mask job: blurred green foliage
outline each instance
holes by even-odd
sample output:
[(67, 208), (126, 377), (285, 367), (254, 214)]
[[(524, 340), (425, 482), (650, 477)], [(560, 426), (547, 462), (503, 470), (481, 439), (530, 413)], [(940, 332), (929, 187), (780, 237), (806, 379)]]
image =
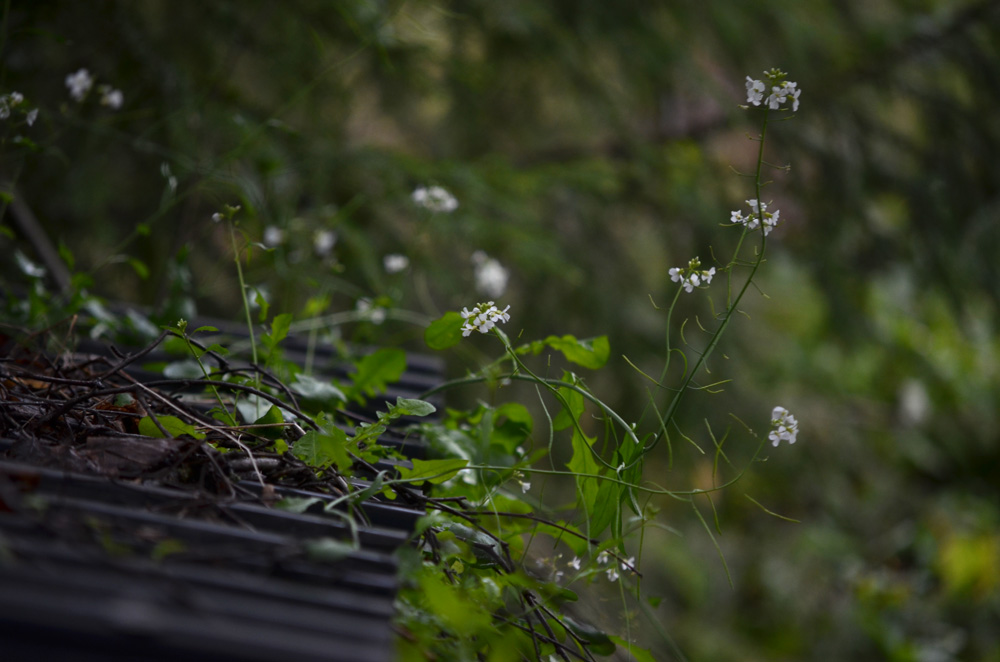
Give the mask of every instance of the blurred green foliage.
[[(481, 248), (511, 269), (511, 321), (530, 340), (554, 334), (609, 335), (612, 367), (590, 385), (624, 411), (638, 412), (646, 399), (643, 382), (619, 356), (658, 373), (665, 332), (661, 306), (674, 290), (666, 271), (723, 240), (718, 225), (750, 195), (746, 172), (756, 156), (742, 104), (744, 76), (778, 65), (805, 91), (796, 120), (772, 127), (767, 151), (792, 169), (775, 171), (765, 194), (783, 213), (755, 296), (709, 367), (734, 382), (723, 395), (687, 399), (681, 420), (692, 430), (725, 425), (728, 410), (760, 429), (774, 403), (788, 407), (802, 422), (801, 443), (772, 452), (765, 467), (714, 499), (734, 588), (729, 588), (710, 542), (672, 503), (658, 504), (667, 529), (650, 532), (643, 564), (645, 590), (662, 598), (654, 613), (678, 648), (664, 645), (657, 658), (761, 660), (1000, 660), (1000, 504), (1000, 342), (998, 336), (1000, 229), (1000, 4), (993, 2), (915, 0), (658, 3), (352, 0), (69, 2), (36, 0), (4, 4), (1, 92), (18, 90), (43, 111), (31, 129), (4, 127), (0, 169), (54, 239), (68, 247), (97, 294), (160, 308), (164, 320), (197, 310), (237, 318), (240, 310), (227, 235), (210, 217), (226, 203), (243, 205), (242, 231), (259, 243), (269, 225), (285, 230), (285, 243), (269, 252), (257, 250), (245, 266), (251, 283), (267, 290), (276, 312), (324, 314), (353, 310), (359, 297), (433, 316), (476, 302), (471, 254)], [(63, 78), (82, 67), (125, 94), (119, 112), (69, 99)], [(661, 482), (680, 489), (711, 481), (711, 462), (688, 455), (662, 468)], [(443, 184), (461, 201), (452, 215), (430, 214), (412, 205), (410, 192), (422, 184)], [(357, 327), (363, 338), (406, 345), (422, 334), (392, 320)], [(408, 254), (411, 272), (386, 275), (382, 255)], [(315, 255), (316, 232), (338, 233), (332, 253)], [(801, 522), (797, 525), (770, 517), (743, 495)], [(651, 626), (633, 624), (640, 639), (657, 642)], [(3, 274), (18, 278), (9, 258)]]

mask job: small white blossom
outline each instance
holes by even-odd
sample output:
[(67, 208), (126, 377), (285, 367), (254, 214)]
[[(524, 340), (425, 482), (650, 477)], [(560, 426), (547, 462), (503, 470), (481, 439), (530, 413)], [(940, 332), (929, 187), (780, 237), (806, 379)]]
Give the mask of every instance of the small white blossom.
[(777, 406), (772, 410), (771, 430), (768, 438), (776, 448), (782, 440), (786, 441), (790, 444), (794, 444), (796, 440), (798, 432), (798, 423), (795, 417), (788, 412), (784, 407)]
[(217, 213), (213, 213), (211, 218), (213, 222), (217, 223), (222, 221), (224, 217), (220, 212), (215, 212)]
[(763, 82), (759, 80), (751, 79), (748, 75), (746, 78), (747, 102), (755, 106), (759, 106), (763, 97), (763, 93), (766, 88)]
[(598, 564), (602, 565), (607, 563), (609, 559), (609, 555), (607, 551), (601, 551), (598, 555), (596, 560)]
[(266, 227), (263, 236), (263, 243), (268, 247), (275, 247), (280, 245), (284, 242), (285, 236), (285, 231), (281, 228), (272, 225)]
[(635, 564), (635, 557), (633, 556), (627, 559), (621, 563), (621, 570), (624, 572), (631, 572)]
[(461, 328), (463, 337), (468, 337), (474, 330), (484, 334), (488, 333), (497, 323), (506, 323), (509, 319), (509, 305), (501, 311), (495, 306), (493, 300), (485, 303), (478, 303), (471, 311), (464, 307), (460, 314), (466, 321)]
[(607, 577), (609, 581), (614, 582), (618, 580), (619, 574), (616, 568), (613, 565), (606, 570)]
[(87, 69), (81, 68), (75, 73), (66, 76), (65, 83), (70, 92), (71, 97), (78, 102), (82, 102), (93, 85), (94, 80)]
[(687, 267), (672, 267), (668, 271), (672, 281), (679, 282), (684, 289), (689, 293), (702, 284), (709, 284), (715, 273), (715, 267), (708, 270), (700, 270), (701, 263), (699, 258), (696, 257), (690, 260)]
[(409, 259), (407, 256), (399, 254), (389, 254), (384, 256), (383, 261), (383, 265), (386, 272), (390, 274), (398, 273), (405, 270), (409, 265)]
[(323, 229), (315, 232), (313, 239), (313, 245), (315, 253), (320, 257), (325, 257), (330, 254), (337, 241), (337, 234), (330, 230)]
[(123, 94), (120, 90), (114, 89), (109, 85), (101, 85), (98, 89), (101, 94), (101, 104), (115, 110), (120, 109), (123, 104)]
[(506, 289), (509, 278), (509, 271), (497, 260), (488, 256), (485, 252), (478, 250), (472, 254), (471, 259), (475, 267), (475, 285), (478, 292), (486, 296), (499, 297), (503, 295)]
[(763, 223), (763, 230), (766, 237), (776, 226), (779, 220), (780, 214), (780, 209), (773, 212), (768, 211), (767, 203), (761, 202), (755, 199), (749, 199), (745, 201), (751, 209), (749, 214), (745, 215), (740, 211), (732, 211), (730, 221), (735, 224), (745, 224), (748, 230), (754, 230)]
[(40, 109), (36, 108), (27, 113), (26, 117), (26, 121), (29, 127), (33, 125), (37, 118)]
[(772, 69), (763, 73), (771, 88), (771, 93), (764, 100), (763, 95), (768, 86), (764, 81), (752, 79), (748, 76), (746, 78), (747, 102), (755, 106), (759, 106), (763, 100), (770, 109), (777, 110), (791, 99), (793, 113), (798, 110), (801, 91), (797, 88), (797, 83), (785, 80), (787, 74), (777, 69)]
[(442, 187), (438, 186), (425, 187), (421, 186), (414, 190), (411, 196), (412, 200), (417, 204), (433, 212), (451, 213), (459, 206), (457, 199), (448, 191)]
[(581, 567), (581, 558), (574, 556), (572, 560), (568, 562), (569, 567), (573, 568), (575, 570), (579, 571)]
[(160, 169), (161, 175), (166, 179), (171, 192), (176, 192), (178, 184), (177, 178), (173, 175), (170, 167), (167, 162), (162, 162)]
[(375, 305), (371, 299), (362, 297), (356, 303), (356, 310), (360, 315), (362, 319), (365, 319), (376, 325), (380, 325), (385, 321), (387, 314), (384, 308)]

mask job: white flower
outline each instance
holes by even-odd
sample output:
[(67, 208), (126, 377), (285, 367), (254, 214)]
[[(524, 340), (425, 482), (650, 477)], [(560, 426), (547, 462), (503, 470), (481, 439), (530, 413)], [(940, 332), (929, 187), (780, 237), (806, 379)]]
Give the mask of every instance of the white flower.
[(166, 179), (171, 192), (176, 192), (178, 184), (177, 178), (173, 175), (169, 165), (167, 162), (162, 162), (160, 169), (161, 175)]
[(320, 257), (325, 257), (330, 254), (337, 241), (337, 234), (333, 230), (316, 230), (313, 239), (314, 252)]
[(417, 204), (433, 212), (451, 213), (459, 206), (457, 200), (452, 194), (442, 187), (438, 186), (425, 187), (421, 186), (414, 190), (411, 196), (412, 200)]
[(285, 238), (285, 231), (281, 228), (272, 225), (265, 228), (263, 239), (263, 243), (268, 247), (275, 247), (283, 243)]
[(635, 557), (633, 556), (621, 562), (621, 570), (624, 572), (631, 572), (635, 564)]
[(597, 563), (602, 565), (608, 563), (609, 555), (607, 551), (601, 551), (597, 557)]
[(26, 121), (29, 127), (33, 125), (37, 118), (39, 111), (38, 107), (27, 113), (26, 117)]
[(217, 223), (223, 220), (223, 218), (224, 218), (222, 214), (218, 212), (214, 213), (211, 218), (213, 222)]
[(376, 306), (371, 299), (362, 297), (356, 303), (356, 310), (360, 315), (362, 319), (366, 319), (376, 325), (382, 324), (386, 318), (386, 309)]
[(86, 68), (81, 68), (74, 74), (66, 75), (65, 83), (69, 90), (72, 98), (78, 102), (82, 102), (93, 85), (94, 80)]
[(798, 423), (794, 416), (789, 413), (784, 407), (777, 406), (772, 410), (771, 430), (768, 438), (776, 448), (782, 440), (786, 441), (790, 444), (794, 444), (796, 440), (798, 432)]
[(670, 268), (668, 271), (672, 281), (679, 282), (686, 292), (692, 292), (694, 288), (699, 286), (704, 282), (707, 286), (716, 272), (714, 267), (709, 270), (700, 270), (701, 263), (699, 258), (696, 257), (690, 260), (686, 268), (678, 267)]
[(123, 94), (120, 90), (114, 89), (109, 85), (102, 85), (98, 88), (101, 93), (101, 104), (115, 110), (120, 109), (123, 104)]
[(387, 273), (392, 274), (400, 272), (406, 269), (409, 265), (409, 259), (407, 256), (399, 254), (389, 254), (384, 256), (383, 261), (384, 268)]
[(581, 567), (581, 558), (574, 556), (572, 560), (567, 564), (575, 570), (579, 571)]
[(616, 568), (614, 566), (607, 568), (606, 572), (608, 580), (612, 582), (617, 581), (619, 577), (619, 575)]
[(522, 493), (527, 493), (530, 489), (532, 484), (528, 481), (519, 481), (520, 486), (522, 490)]
[(460, 314), (466, 321), (461, 328), (463, 337), (468, 337), (474, 330), (484, 334), (488, 333), (497, 323), (506, 323), (509, 319), (509, 305), (501, 311), (495, 306), (493, 300), (485, 303), (478, 303), (471, 311), (464, 307)]
[(746, 78), (747, 102), (752, 104), (755, 106), (759, 106), (763, 97), (763, 93), (766, 88), (763, 81), (751, 79), (748, 75)]
[(474, 269), (475, 285), (478, 292), (484, 295), (497, 298), (503, 295), (506, 289), (509, 278), (509, 271), (497, 260), (488, 256), (484, 251), (476, 250), (470, 258), (475, 265)]
[(6, 96), (5, 101), (12, 107), (16, 106), (23, 102), (24, 98), (22, 94), (15, 91)]
[(763, 229), (765, 236), (776, 227), (780, 216), (780, 209), (773, 212), (768, 211), (767, 203), (761, 202), (756, 199), (749, 199), (745, 202), (751, 209), (750, 213), (744, 216), (742, 212), (738, 211), (732, 211), (730, 221), (735, 224), (745, 224), (748, 230), (753, 230), (760, 226), (763, 221)]

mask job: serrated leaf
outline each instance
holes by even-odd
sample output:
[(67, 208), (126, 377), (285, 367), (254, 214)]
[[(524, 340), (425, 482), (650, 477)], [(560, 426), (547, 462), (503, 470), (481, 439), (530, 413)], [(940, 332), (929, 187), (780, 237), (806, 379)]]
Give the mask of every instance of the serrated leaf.
[(453, 477), (463, 468), (468, 465), (468, 460), (456, 458), (451, 459), (429, 460), (412, 459), (413, 468), (399, 467), (400, 477), (405, 480), (412, 480), (418, 484), (426, 480), (435, 484), (441, 483)]
[(292, 453), (301, 460), (313, 467), (324, 468), (334, 465), (338, 470), (343, 471), (351, 467), (351, 459), (347, 450), (349, 439), (344, 431), (331, 425), (326, 427), (323, 431), (311, 430), (293, 444)]
[[(177, 437), (186, 434), (196, 439), (205, 439), (205, 434), (200, 432), (193, 426), (176, 417), (167, 415), (156, 416), (159, 422), (171, 437)], [(139, 420), (138, 426), (139, 433), (145, 436), (161, 438), (165, 436), (150, 416), (145, 416)]]
[(462, 338), (461, 328), (465, 321), (458, 312), (451, 311), (446, 313), (440, 318), (432, 322), (425, 331), (424, 336), (425, 342), (431, 349), (442, 350), (456, 345)]
[(398, 380), (406, 368), (406, 354), (402, 349), (394, 348), (384, 348), (364, 357), (358, 361), (355, 372), (351, 375), (352, 385), (348, 393), (349, 398), (363, 403), (365, 396), (371, 397), (386, 390), (387, 385)]

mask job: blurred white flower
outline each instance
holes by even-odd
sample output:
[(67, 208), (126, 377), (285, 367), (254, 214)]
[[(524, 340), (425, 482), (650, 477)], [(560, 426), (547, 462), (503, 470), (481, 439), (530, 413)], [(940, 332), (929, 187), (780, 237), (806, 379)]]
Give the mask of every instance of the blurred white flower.
[(411, 195), (412, 200), (417, 204), (433, 212), (451, 213), (459, 206), (457, 199), (448, 191), (440, 186), (421, 187), (415, 189)]
[(598, 555), (596, 560), (598, 564), (602, 565), (607, 563), (609, 559), (609, 555), (607, 551), (601, 551)]
[(162, 162), (160, 169), (161, 175), (166, 179), (171, 192), (176, 192), (178, 184), (177, 178), (173, 175), (170, 167), (167, 162)]
[(782, 440), (786, 441), (790, 444), (794, 444), (796, 440), (798, 432), (798, 423), (794, 416), (789, 413), (784, 407), (777, 406), (772, 410), (771, 430), (769, 434), (769, 439), (776, 448)]
[(81, 68), (76, 72), (67, 76), (65, 82), (72, 98), (78, 102), (82, 102), (93, 85), (94, 80), (87, 69)]
[(27, 113), (26, 117), (26, 121), (29, 127), (33, 125), (37, 118), (40, 109), (36, 108)]
[(270, 225), (265, 228), (263, 239), (264, 245), (268, 247), (275, 247), (280, 245), (284, 242), (285, 236), (285, 230), (276, 226)]
[(488, 256), (484, 251), (478, 250), (472, 254), (471, 259), (474, 265), (475, 286), (478, 292), (487, 296), (498, 298), (504, 294), (509, 280), (509, 271), (497, 260)]
[(607, 568), (606, 572), (608, 580), (612, 582), (617, 581), (619, 577), (619, 574), (616, 568), (614, 566)]
[(782, 70), (772, 69), (763, 73), (771, 86), (771, 93), (764, 100), (763, 95), (768, 86), (761, 80), (755, 80), (746, 76), (747, 102), (755, 106), (760, 106), (762, 99), (771, 110), (777, 110), (790, 99), (792, 100), (792, 111), (797, 112), (799, 105), (799, 97), (801, 92), (797, 87), (797, 83), (785, 80), (786, 74)]
[(217, 223), (222, 221), (224, 217), (222, 213), (218, 212), (212, 214), (211, 218), (213, 222)]
[(365, 319), (376, 325), (382, 324), (386, 318), (386, 309), (375, 305), (371, 299), (367, 298), (360, 298), (356, 304), (356, 311), (360, 314), (362, 319)]
[(409, 265), (409, 259), (407, 256), (399, 254), (386, 254), (383, 259), (383, 263), (385, 271), (390, 274), (394, 274), (405, 270)]
[(324, 257), (330, 254), (336, 243), (337, 239), (337, 234), (333, 230), (317, 230), (313, 238), (313, 244), (315, 253), (320, 257)]
[(572, 560), (567, 564), (575, 570), (579, 571), (581, 567), (581, 558), (574, 556)]
[(120, 90), (114, 89), (109, 85), (101, 85), (98, 89), (101, 94), (101, 104), (115, 110), (120, 109), (123, 104), (123, 94)]
[(502, 311), (495, 306), (493, 300), (485, 303), (478, 303), (471, 311), (464, 307), (460, 314), (466, 321), (461, 328), (463, 337), (468, 337), (474, 330), (486, 334), (498, 323), (506, 323), (509, 319), (509, 305)]

